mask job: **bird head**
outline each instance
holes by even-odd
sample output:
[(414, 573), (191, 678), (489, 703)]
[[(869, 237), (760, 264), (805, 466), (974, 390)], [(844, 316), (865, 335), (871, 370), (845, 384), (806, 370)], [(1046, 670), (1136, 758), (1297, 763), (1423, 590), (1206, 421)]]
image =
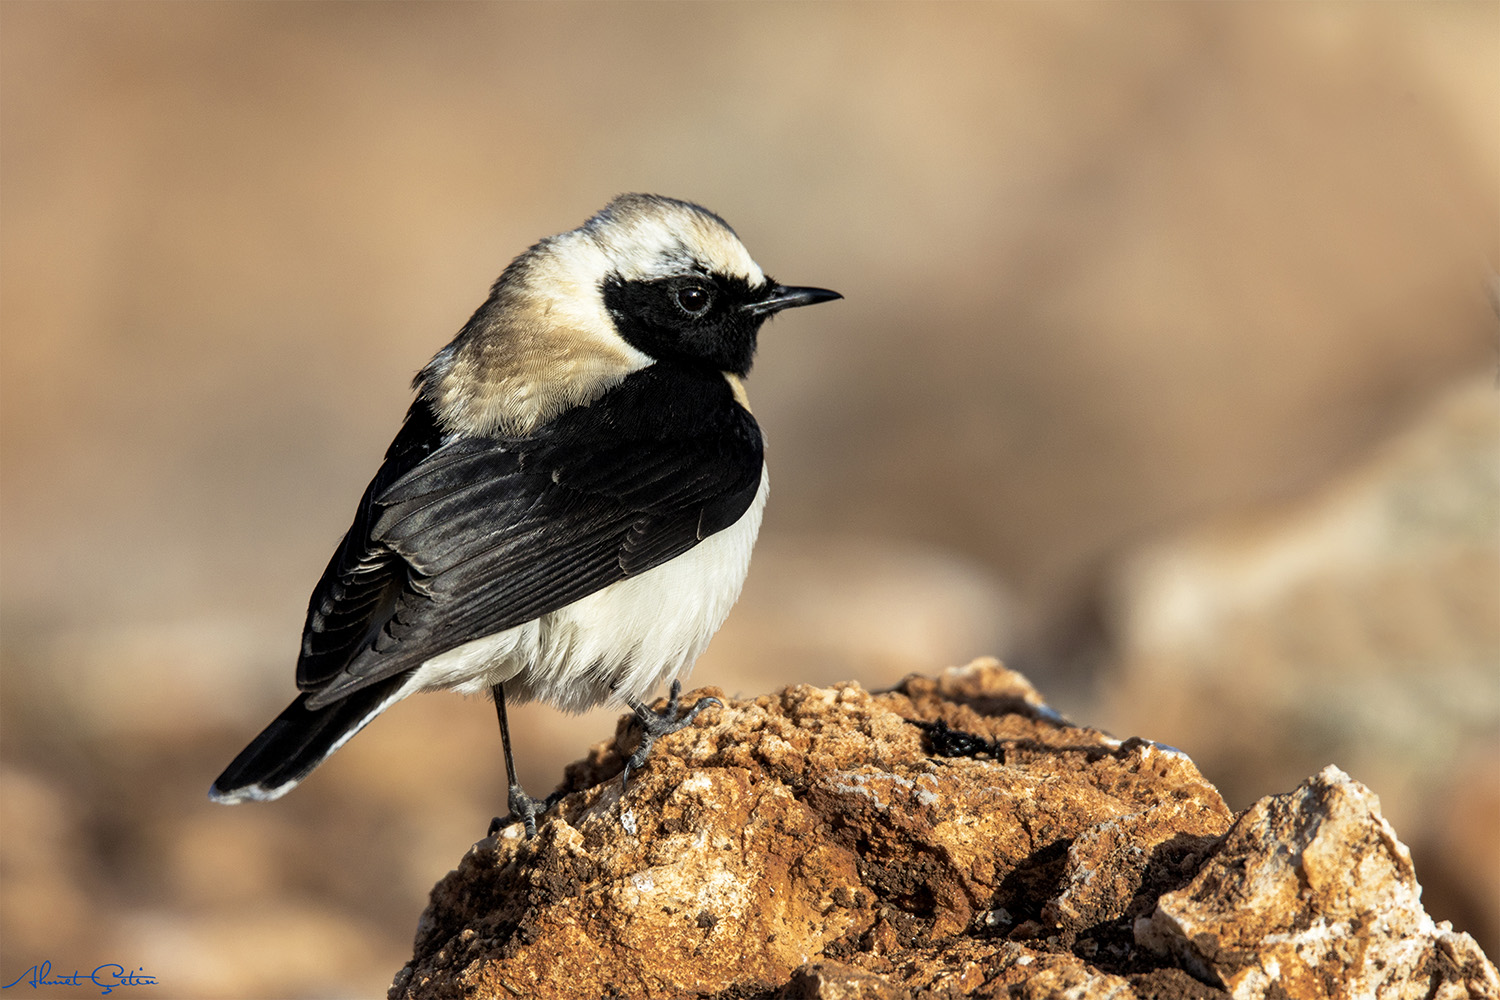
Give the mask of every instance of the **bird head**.
[(588, 403), (633, 372), (660, 360), (711, 368), (740, 378), (749, 372), (763, 321), (785, 309), (841, 298), (838, 293), (818, 288), (784, 286), (767, 277), (725, 221), (695, 204), (653, 195), (621, 195), (577, 229), (542, 240), (511, 263), (493, 286), (490, 297), (454, 340), (418, 375), (417, 383), (448, 428), (468, 433), (526, 433), (569, 407)]

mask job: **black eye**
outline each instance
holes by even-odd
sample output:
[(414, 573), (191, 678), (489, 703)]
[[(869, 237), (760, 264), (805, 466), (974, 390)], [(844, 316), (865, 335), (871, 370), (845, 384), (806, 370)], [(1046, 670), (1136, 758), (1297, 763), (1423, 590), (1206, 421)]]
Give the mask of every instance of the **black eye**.
[(678, 289), (675, 293), (675, 301), (682, 310), (693, 316), (699, 316), (708, 310), (712, 303), (713, 297), (711, 290), (701, 285), (691, 285)]

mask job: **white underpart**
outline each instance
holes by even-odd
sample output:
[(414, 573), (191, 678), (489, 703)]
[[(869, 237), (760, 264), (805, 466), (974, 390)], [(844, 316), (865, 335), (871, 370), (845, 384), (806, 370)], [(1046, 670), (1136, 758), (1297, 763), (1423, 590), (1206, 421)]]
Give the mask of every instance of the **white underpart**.
[(644, 699), (666, 681), (687, 671), (725, 620), (743, 585), (768, 493), (768, 476), (763, 466), (759, 489), (750, 507), (735, 524), (707, 538), (687, 552), (637, 576), (616, 583), (532, 622), (467, 643), (424, 662), (394, 697), (436, 689), (478, 694), (503, 681), (509, 701), (543, 700), (565, 711), (580, 712), (601, 704)]

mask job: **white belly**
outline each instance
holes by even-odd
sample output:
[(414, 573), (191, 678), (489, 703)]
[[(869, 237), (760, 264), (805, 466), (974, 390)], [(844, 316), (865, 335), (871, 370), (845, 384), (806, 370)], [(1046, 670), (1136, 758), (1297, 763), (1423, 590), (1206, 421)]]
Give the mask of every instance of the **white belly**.
[(423, 663), (401, 689), (400, 697), (419, 691), (448, 689), (477, 694), (503, 681), (508, 701), (542, 700), (568, 712), (580, 712), (606, 702), (623, 703), (626, 698), (644, 699), (663, 682), (689, 669), (724, 621), (742, 589), (768, 494), (768, 474), (763, 466), (759, 489), (750, 507), (734, 525), (707, 538), (686, 553), (637, 576), (616, 583), (529, 623), (466, 643)]

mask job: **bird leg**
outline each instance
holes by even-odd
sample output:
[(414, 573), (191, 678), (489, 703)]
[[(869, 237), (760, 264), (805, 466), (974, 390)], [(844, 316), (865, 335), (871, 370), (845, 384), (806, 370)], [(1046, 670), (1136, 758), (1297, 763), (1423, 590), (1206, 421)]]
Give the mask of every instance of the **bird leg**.
[(681, 683), (678, 679), (671, 683), (668, 703), (665, 710), (659, 714), (635, 699), (627, 698), (626, 703), (632, 710), (643, 731), (641, 741), (637, 748), (626, 761), (622, 773), (622, 796), (628, 789), (628, 779), (631, 772), (643, 766), (656, 740), (660, 737), (674, 733), (690, 725), (702, 710), (711, 706), (723, 706), (717, 698), (709, 697), (701, 699), (682, 716), (678, 718)]
[(501, 734), (504, 757), (508, 780), (508, 807), (511, 814), (503, 820), (498, 816), (491, 821), (487, 836), (493, 836), (504, 826), (518, 819), (524, 823), (527, 837), (534, 837), (537, 831), (536, 817), (552, 807), (562, 795), (561, 790), (543, 800), (537, 800), (528, 795), (519, 785), (514, 764), (508, 728), (508, 722), (502, 682), (491, 686)]

